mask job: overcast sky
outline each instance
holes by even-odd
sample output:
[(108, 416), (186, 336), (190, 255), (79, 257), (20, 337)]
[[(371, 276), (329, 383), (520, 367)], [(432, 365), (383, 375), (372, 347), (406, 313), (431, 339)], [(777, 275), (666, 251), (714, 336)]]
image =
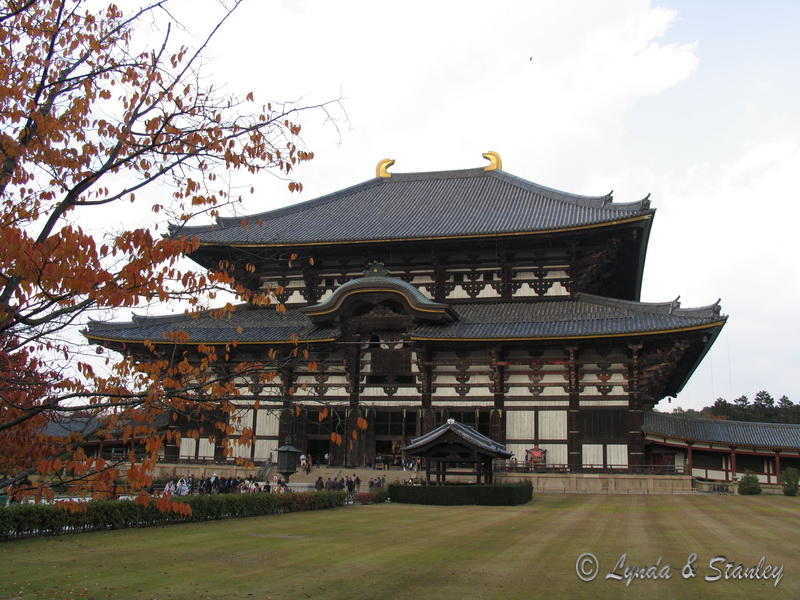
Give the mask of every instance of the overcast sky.
[[(800, 383), (793, 377), (800, 348), (795, 306), (800, 297), (800, 270), (796, 259), (800, 164), (799, 2), (672, 1), (618, 0), (495, 2), (332, 2), (251, 0), (235, 15), (209, 50), (208, 74), (230, 91), (253, 92), (263, 100), (296, 100), (306, 104), (340, 98), (345, 112), (331, 108), (340, 125), (334, 128), (319, 111), (301, 117), (304, 140), (317, 157), (296, 173), (305, 186), (302, 194), (289, 194), (285, 183), (262, 174), (243, 212), (258, 212), (305, 200), (372, 178), (379, 158), (395, 158), (394, 172), (471, 168), (485, 165), (480, 153), (493, 149), (502, 155), (505, 171), (538, 183), (574, 193), (600, 195), (613, 189), (616, 202), (634, 201), (650, 193), (656, 215), (646, 264), (642, 301), (668, 301), (680, 295), (683, 306), (707, 305), (720, 298), (729, 320), (713, 349), (678, 398), (658, 408), (701, 408), (719, 397), (752, 396), (762, 388), (800, 403)], [(214, 1), (183, 2), (193, 13), (182, 17), (198, 33), (213, 15)]]

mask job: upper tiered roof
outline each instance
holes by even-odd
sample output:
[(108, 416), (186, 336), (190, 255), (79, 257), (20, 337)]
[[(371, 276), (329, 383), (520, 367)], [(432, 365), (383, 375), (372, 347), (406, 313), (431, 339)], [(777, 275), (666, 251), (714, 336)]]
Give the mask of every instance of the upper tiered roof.
[(220, 218), (214, 225), (170, 228), (172, 235), (196, 236), (202, 245), (227, 246), (292, 246), (412, 240), (507, 236), (587, 229), (650, 219), (654, 212), (647, 199), (628, 203), (614, 203), (611, 194), (600, 196), (583, 196), (559, 191), (539, 185), (496, 169), (478, 168), (452, 171), (387, 174), (328, 195), (290, 206), (242, 218)]

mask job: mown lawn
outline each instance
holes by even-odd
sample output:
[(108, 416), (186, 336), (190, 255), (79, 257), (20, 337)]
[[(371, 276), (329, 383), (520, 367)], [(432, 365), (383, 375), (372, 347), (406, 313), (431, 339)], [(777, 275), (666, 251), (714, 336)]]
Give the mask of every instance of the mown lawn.
[[(547, 495), (521, 507), (436, 507), (390, 504), (148, 529), (85, 534), (0, 544), (0, 598), (120, 598), (369, 599), (470, 599), (649, 598), (800, 598), (800, 498), (696, 496), (591, 496)], [(719, 554), (751, 567), (764, 555), (767, 563), (784, 566), (783, 578), (776, 588), (772, 581), (704, 581), (710, 559)], [(670, 564), (676, 568), (670, 580), (623, 582), (603, 579), (623, 552), (635, 565)], [(578, 555), (593, 552), (601, 563), (598, 579), (587, 583), (578, 580), (575, 565)], [(691, 552), (697, 553), (697, 577), (683, 580), (681, 570)]]

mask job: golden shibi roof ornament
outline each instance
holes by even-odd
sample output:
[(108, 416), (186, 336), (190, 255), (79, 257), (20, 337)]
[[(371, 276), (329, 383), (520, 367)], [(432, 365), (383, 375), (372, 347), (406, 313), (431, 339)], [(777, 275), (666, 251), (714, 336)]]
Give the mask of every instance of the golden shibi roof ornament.
[(386, 158), (379, 161), (376, 167), (376, 177), (381, 178), (391, 178), (392, 174), (388, 170), (391, 166), (395, 164), (395, 160)]
[[(493, 151), (489, 151), (481, 155), (490, 162), (484, 169), (485, 171), (502, 170), (502, 160), (498, 152)], [(375, 173), (377, 178), (391, 178), (392, 174), (387, 170), (395, 164), (395, 159), (386, 158), (379, 161), (376, 166), (376, 171)]]
[(490, 164), (484, 167), (484, 171), (502, 170), (502, 160), (498, 152), (493, 151), (489, 151), (481, 155), (484, 158), (489, 160)]

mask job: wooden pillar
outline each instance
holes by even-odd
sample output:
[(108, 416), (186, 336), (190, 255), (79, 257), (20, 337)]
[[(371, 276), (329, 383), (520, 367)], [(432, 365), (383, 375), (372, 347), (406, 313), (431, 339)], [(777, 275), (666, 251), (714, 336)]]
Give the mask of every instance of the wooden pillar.
[(417, 350), (417, 365), (419, 374), (421, 391), (420, 398), (421, 408), (418, 421), (419, 435), (423, 435), (433, 429), (434, 421), (432, 410), (433, 376), (433, 371), (434, 351), (428, 344)]
[(692, 476), (693, 470), (693, 447), (691, 442), (687, 442), (687, 470), (689, 475)]
[(568, 460), (569, 468), (572, 472), (578, 469), (582, 466), (582, 456), (580, 444), (580, 436), (578, 420), (579, 406), (578, 376), (577, 369), (577, 347), (567, 347), (565, 350), (568, 356), (568, 393), (569, 401), (567, 425), (568, 433), (567, 443), (568, 447)]
[(431, 481), (431, 460), (427, 458), (425, 460), (426, 477), (426, 481), (427, 485), (430, 485)]
[(375, 437), (376, 435), (376, 409), (361, 407), (361, 413), (367, 421), (367, 430), (360, 433), (364, 438), (364, 447), (363, 466), (373, 466), (376, 455), (375, 447), (376, 443)]
[(504, 401), (506, 389), (505, 378), (505, 366), (503, 352), (503, 348), (499, 345), (490, 351), (491, 361), (491, 379), (492, 381), (491, 390), (494, 396), (494, 408), (490, 414), (490, 437), (501, 444), (505, 444), (506, 438), (506, 431), (504, 413)]
[(315, 268), (307, 266), (303, 270), (303, 278), (305, 286), (301, 293), (310, 306), (319, 302), (320, 295), (319, 290), (320, 278)]
[(734, 481), (736, 480), (736, 470), (737, 472), (736, 463), (736, 451), (735, 453), (736, 448), (735, 446), (731, 446), (730, 458), (731, 462), (731, 480)]
[(776, 483), (779, 484), (781, 483), (781, 472), (780, 451), (775, 449), (775, 472), (777, 480)]
[(296, 444), (295, 433), (295, 426), (297, 418), (294, 414), (294, 408), (292, 404), (292, 399), (294, 379), (294, 370), (289, 366), (279, 369), (280, 383), (280, 389), (282, 397), (282, 408), (279, 416), (278, 447), (282, 446), (288, 437), (292, 437), (292, 443)]
[(434, 300), (437, 302), (444, 302), (447, 294), (447, 286), (446, 282), (448, 274), (446, 266), (439, 257), (434, 257), (433, 276), (434, 283), (433, 292)]
[(628, 428), (628, 466), (638, 467), (644, 464), (644, 437), (642, 429), (644, 415), (642, 408), (642, 394), (640, 378), (640, 364), (642, 344), (630, 344), (629, 349), (631, 353), (629, 372), (629, 405), (627, 422)]
[(353, 343), (347, 350), (346, 366), (347, 372), (349, 403), (345, 424), (345, 438), (343, 442), (345, 446), (344, 466), (360, 466), (364, 464), (365, 458), (365, 446), (362, 433), (357, 426), (357, 419), (361, 416), (359, 404), (361, 349), (359, 343)]
[(514, 288), (514, 283), (512, 265), (507, 255), (503, 255), (501, 259), (500, 271), (501, 285), (501, 299), (504, 301), (509, 301), (513, 298)]

